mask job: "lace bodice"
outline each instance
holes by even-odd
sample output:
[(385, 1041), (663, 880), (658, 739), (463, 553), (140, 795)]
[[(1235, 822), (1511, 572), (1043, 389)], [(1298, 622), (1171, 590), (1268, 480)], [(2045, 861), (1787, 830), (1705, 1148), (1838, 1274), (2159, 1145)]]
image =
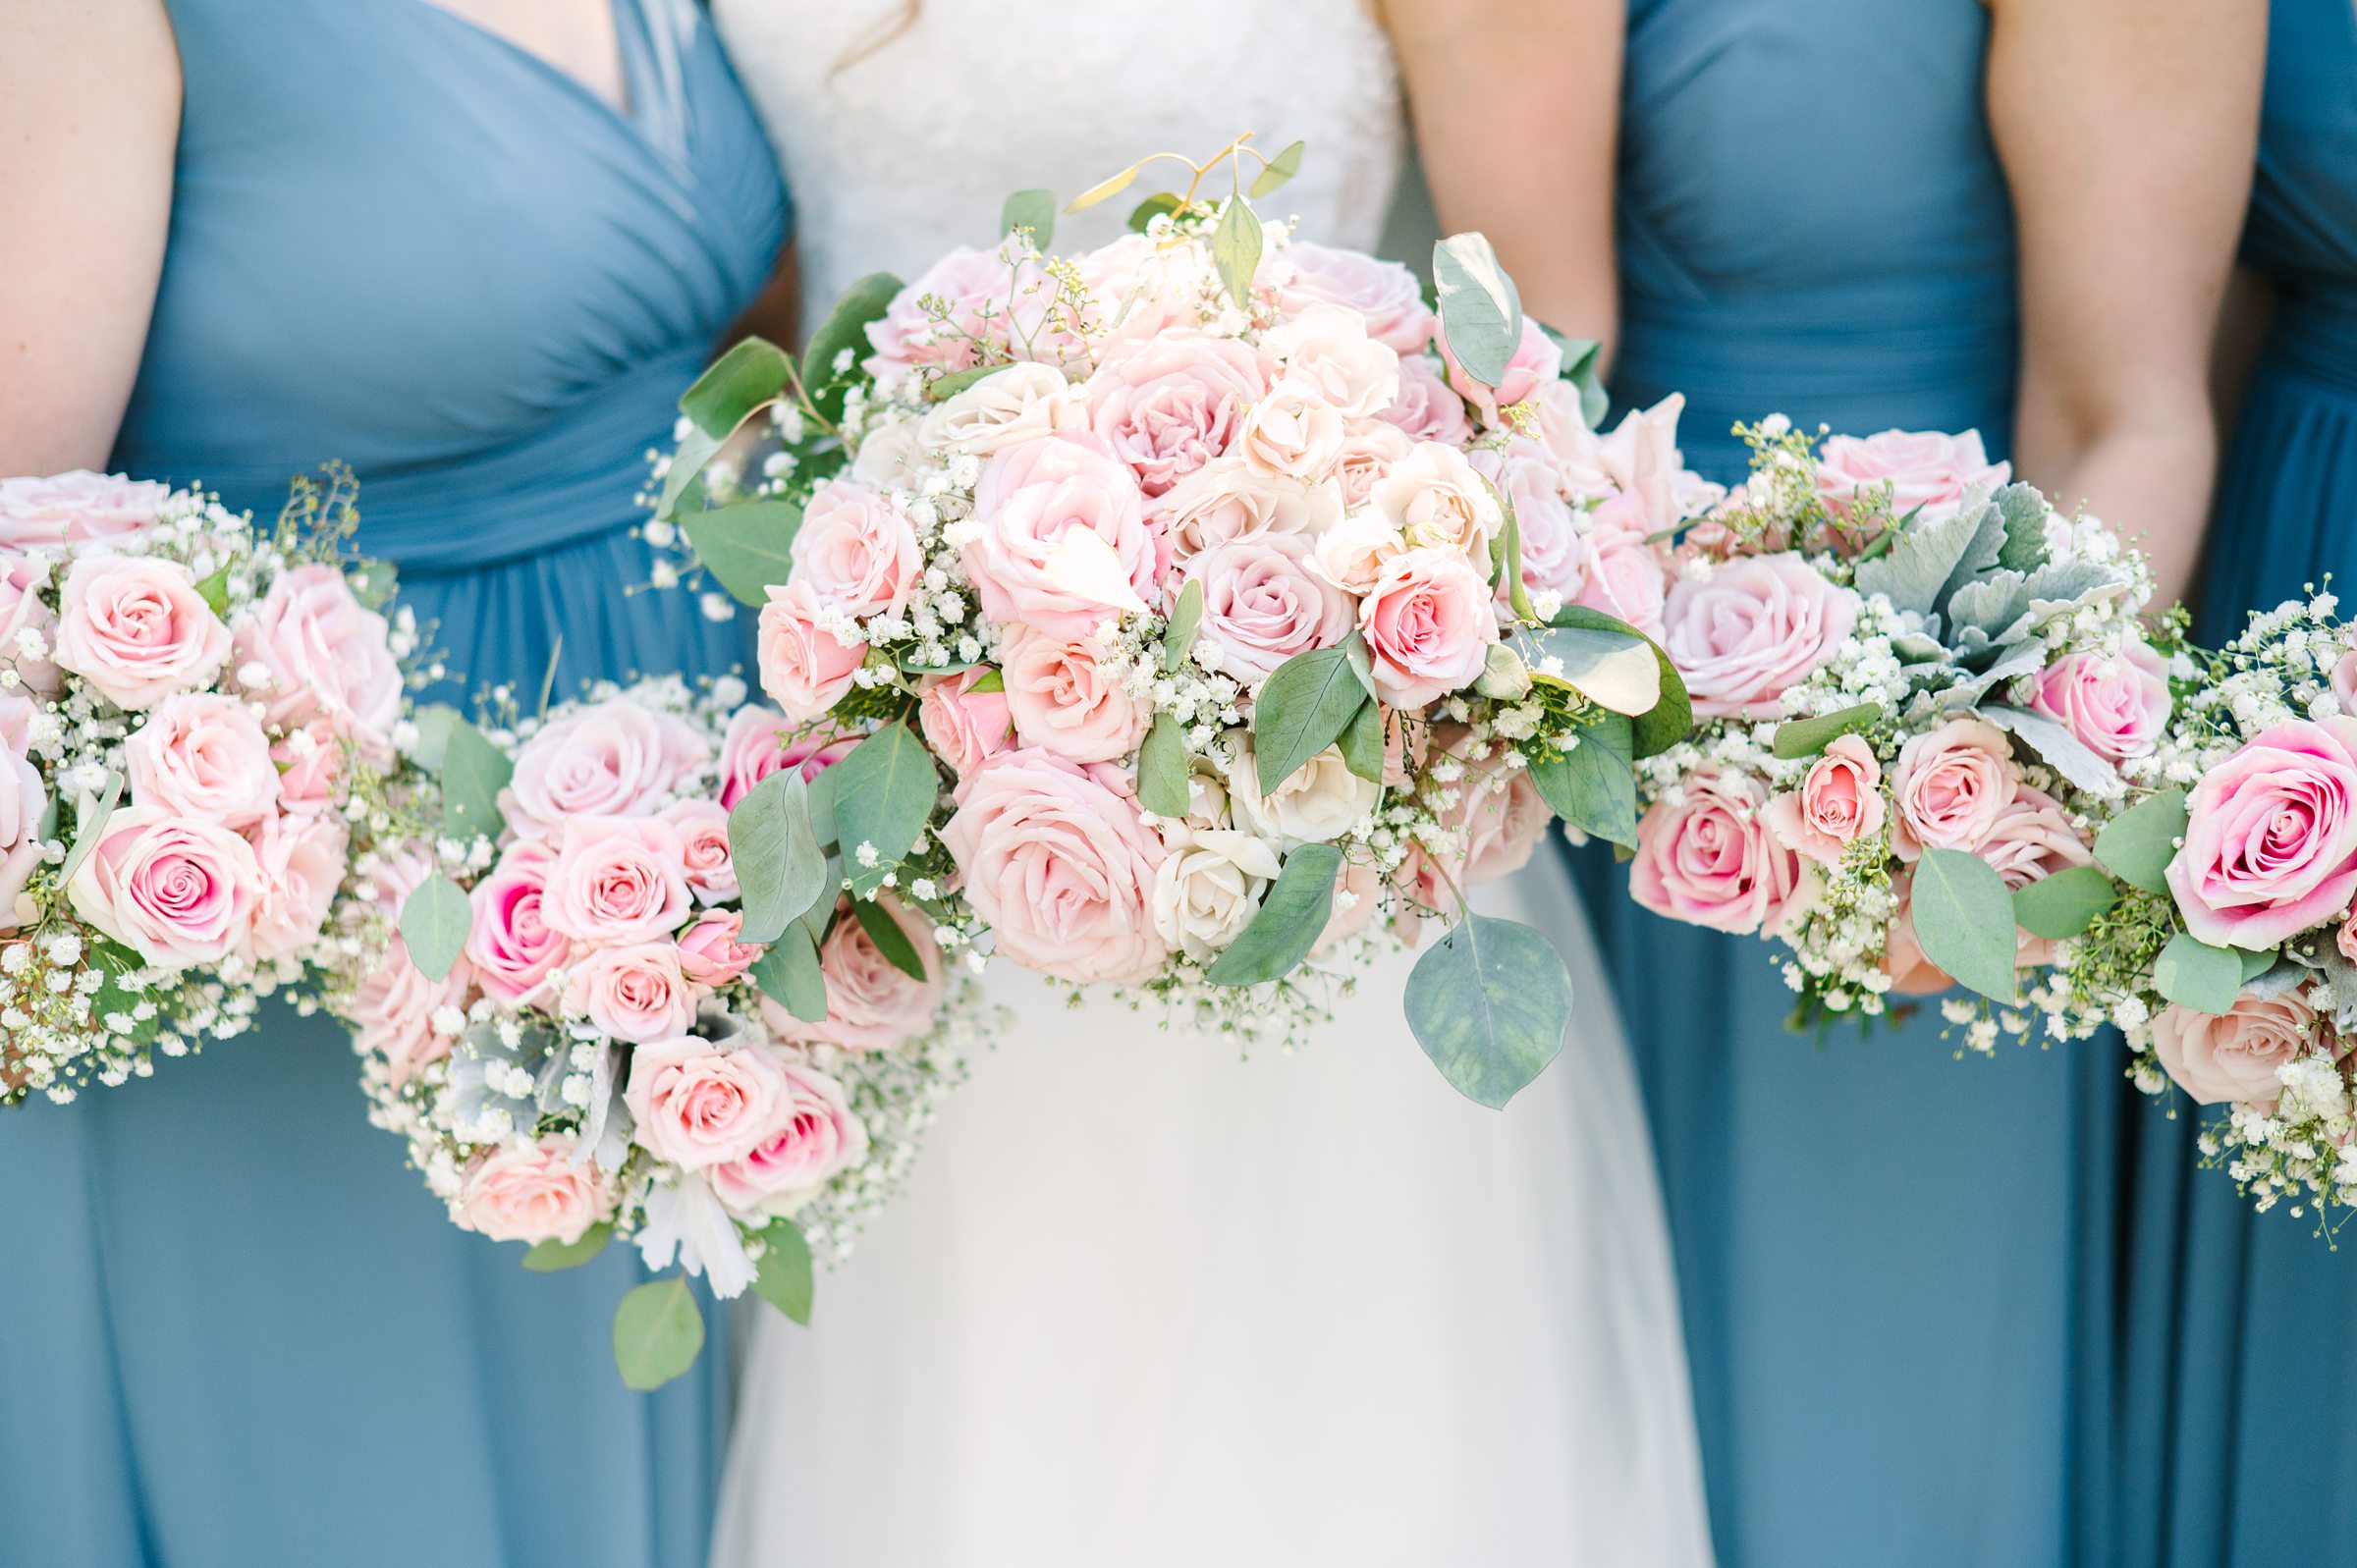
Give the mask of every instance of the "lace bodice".
[[(1300, 175), (1263, 206), (1267, 215), (1301, 218), (1303, 238), (1363, 248), (1375, 243), (1399, 171), (1405, 133), (1398, 74), (1387, 36), (1359, 0), (921, 0), (904, 28), (862, 56), (857, 51), (893, 27), (904, 9), (899, 0), (715, 0), (712, 10), (739, 75), (766, 124), (797, 205), (805, 328), (858, 276), (883, 268), (908, 280), (954, 245), (986, 243), (995, 234), (1004, 197), (1017, 189), (1048, 188), (1064, 202), (1146, 153), (1176, 150), (1201, 160), (1244, 130), (1270, 154), (1297, 137), (1308, 144)], [(1058, 220), (1056, 248), (1089, 247), (1117, 237), (1136, 202), (1185, 171), (1164, 162), (1101, 206)]]

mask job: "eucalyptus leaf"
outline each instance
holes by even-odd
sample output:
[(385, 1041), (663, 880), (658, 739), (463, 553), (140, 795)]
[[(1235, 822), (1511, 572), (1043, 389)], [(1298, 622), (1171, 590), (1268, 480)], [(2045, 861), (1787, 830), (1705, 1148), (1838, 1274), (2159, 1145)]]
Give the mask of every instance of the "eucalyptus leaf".
[(1912, 885), (1911, 911), (1916, 937), (1926, 958), (1961, 985), (2002, 1003), (2016, 1000), (2016, 921), (2010, 892), (1997, 871), (1972, 853), (1927, 846), (1918, 862)]
[[(940, 779), (932, 755), (903, 721), (896, 721), (864, 738), (827, 773), (835, 775), (834, 815), (837, 840), (855, 892), (863, 896), (874, 892), (915, 845), (939, 798)], [(861, 851), (872, 845), (873, 859)]]
[(2028, 884), (2013, 893), (2014, 917), (2021, 928), (2042, 939), (2058, 940), (2077, 937), (2117, 903), (2118, 893), (2110, 879), (2098, 867), (2072, 865)]
[(783, 350), (763, 339), (751, 336), (736, 344), (709, 366), (679, 400), (679, 407), (698, 431), (724, 441), (757, 408), (775, 397), (789, 384), (791, 361)]
[(420, 705), (414, 710), (413, 719), (417, 739), (410, 754), (410, 760), (429, 775), (438, 773), (445, 755), (449, 737), (456, 725), (465, 721), (458, 710), (447, 704)]
[(1182, 668), (1198, 633), (1205, 601), (1205, 594), (1201, 578), (1189, 578), (1183, 585), (1166, 626), (1162, 644), (1165, 672), (1175, 674)]
[(144, 992), (134, 992), (124, 984), (127, 976), (145, 967), (139, 954), (108, 939), (93, 936), (87, 948), (90, 965), (102, 976), (99, 990), (93, 1000), (93, 1017), (102, 1021), (119, 1016), (129, 1027), (129, 1037), (136, 1042), (149, 1041), (159, 1032), (165, 1015), (158, 1009), (142, 1020), (132, 1016)]
[(1684, 739), (1694, 724), (1691, 702), (1682, 678), (1661, 645), (1618, 618), (1580, 605), (1565, 605), (1548, 622), (1551, 627), (1607, 631), (1639, 638), (1653, 647), (1660, 696), (1652, 708), (1633, 716), (1634, 755), (1640, 759), (1656, 755)]
[(727, 827), (731, 864), (740, 888), (742, 911), (740, 941), (751, 946), (777, 942), (790, 923), (804, 914), (830, 891), (823, 853), (810, 825), (807, 785), (798, 768), (788, 767), (762, 778), (728, 814)]
[(676, 1274), (639, 1285), (625, 1296), (614, 1319), (613, 1342), (616, 1361), (626, 1385), (639, 1391), (653, 1390), (685, 1373), (694, 1362), (704, 1344), (705, 1330), (701, 1316), (684, 1277)]
[(1256, 697), (1253, 746), (1260, 791), (1265, 796), (1342, 735), (1367, 697), (1344, 648), (1329, 648), (1296, 655), (1271, 673)]
[(229, 568), (225, 566), (194, 583), (195, 591), (216, 617), (226, 616), (229, 606)]
[(1181, 725), (1169, 711), (1156, 712), (1153, 723), (1140, 746), (1136, 768), (1138, 804), (1145, 810), (1163, 818), (1184, 818), (1189, 810), (1191, 769)]
[(860, 927), (885, 959), (912, 980), (924, 982), (927, 977), (921, 954), (892, 911), (877, 899), (853, 898), (850, 902), (852, 912)]
[(1264, 237), (1261, 222), (1241, 195), (1230, 197), (1212, 237), (1211, 247), (1215, 268), (1237, 308), (1250, 308), (1252, 282), (1263, 251)]
[(2238, 947), (2233, 949), (2240, 961), (2240, 980), (2246, 986), (2276, 967), (2279, 957), (2278, 949), (2272, 948), (2256, 950)]
[(1379, 702), (1369, 698), (1361, 704), (1339, 739), (1339, 746), (1347, 772), (1371, 783), (1382, 784), (1388, 755), (1383, 710)]
[(2173, 787), (2156, 793), (2114, 818), (2099, 832), (2093, 848), (2098, 861), (2119, 879), (2146, 892), (2160, 893), (2167, 892), (2165, 873), (2188, 824), (2186, 791)]
[(1249, 194), (1254, 200), (1271, 195), (1298, 173), (1305, 148), (1304, 141), (1295, 140), (1277, 153), (1257, 175), (1249, 188)]
[(1663, 686), (1660, 663), (1649, 640), (1636, 631), (1550, 625), (1518, 628), (1506, 641), (1519, 655), (1534, 680), (1575, 690), (1608, 710), (1631, 716), (1648, 713), (1662, 702)]
[(828, 1012), (825, 981), (816, 949), (816, 942), (808, 919), (796, 919), (789, 925), (781, 938), (767, 947), (746, 973), (762, 994), (777, 1001), (794, 1017), (812, 1024), (825, 1021)]
[(439, 982), (448, 976), (463, 953), (471, 926), (471, 905), (466, 892), (448, 877), (438, 872), (428, 875), (406, 898), (399, 919), (400, 930), (410, 961), (427, 980)]
[(120, 772), (108, 770), (95, 800), (78, 809), (76, 838), (57, 873), (56, 886), (63, 888), (70, 884), (81, 867), (95, 849), (120, 799), (125, 781)]
[(532, 1271), (549, 1272), (565, 1271), (585, 1264), (601, 1253), (613, 1234), (613, 1223), (602, 1221), (591, 1226), (577, 1239), (570, 1243), (552, 1239), (542, 1241), (532, 1246), (522, 1260), (522, 1267)]
[(866, 328), (884, 316), (904, 286), (892, 273), (879, 272), (861, 277), (844, 290), (804, 348), (800, 370), (804, 391), (815, 413), (831, 422), (841, 419), (847, 388), (835, 385), (834, 362), (846, 349), (851, 350), (854, 369), (870, 351)]
[(1001, 218), (1001, 235), (1011, 235), (1019, 230), (1029, 230), (1034, 246), (1043, 253), (1049, 249), (1055, 231), (1057, 204), (1052, 191), (1035, 189), (1015, 191), (1009, 196), (1003, 206)]
[(1573, 988), (1560, 953), (1546, 937), (1527, 925), (1470, 913), (1419, 958), (1407, 981), (1403, 1007), (1418, 1044), (1452, 1085), (1468, 1098), (1493, 1108), (1502, 1108), (1558, 1054), (1572, 1015)]
[(1785, 721), (1779, 724), (1774, 742), (1774, 754), (1778, 759), (1794, 760), (1821, 754), (1834, 738), (1870, 728), (1886, 711), (1881, 704), (1869, 702), (1813, 717)]
[(803, 510), (799, 502), (788, 500), (754, 500), (687, 514), (681, 526), (703, 568), (740, 603), (759, 609), (768, 602), (768, 587), (787, 584), (792, 570), (791, 548), (801, 524)]
[(655, 510), (657, 520), (671, 520), (682, 513), (701, 510), (703, 493), (699, 478), (703, 468), (725, 444), (727, 438), (710, 436), (692, 427), (681, 441), (672, 455)]
[(924, 395), (931, 402), (944, 402), (1009, 367), (1012, 361), (998, 360), (938, 376), (926, 384)]
[(1528, 771), (1533, 785), (1557, 817), (1598, 838), (1632, 847), (1636, 844), (1636, 792), (1631, 761), (1632, 722), (1626, 716), (1607, 713), (1601, 723), (1580, 731), (1577, 744), (1565, 751), (1549, 750), (1529, 756)]
[(1142, 161), (1083, 191), (1064, 208), (1066, 215), (1074, 214), (1098, 203), (1124, 189), (1133, 182), (1144, 165)]
[(1595, 340), (1569, 338), (1542, 324), (1542, 328), (1556, 343), (1562, 357), (1562, 379), (1571, 382), (1578, 394), (1583, 420), (1592, 430), (1600, 427), (1609, 412), (1610, 399), (1601, 378), (1602, 344)]
[(2235, 950), (2204, 944), (2187, 932), (2180, 931), (2169, 940), (2153, 964), (2154, 988), (2169, 1001), (2195, 1011), (2220, 1015), (2230, 1011), (2240, 994), (2244, 979), (2242, 959)]
[(1332, 843), (1312, 842), (1299, 845), (1287, 856), (1277, 880), (1268, 888), (1256, 916), (1208, 969), (1207, 976), (1215, 985), (1241, 986), (1276, 980), (1290, 972), (1308, 955), (1329, 922), (1337, 878), (1342, 866), (1342, 851)]
[(1154, 217), (1178, 211), (1182, 205), (1181, 199), (1176, 192), (1162, 191), (1148, 196), (1131, 211), (1126, 226), (1130, 231), (1141, 235), (1147, 232)]
[(810, 1323), (814, 1292), (813, 1259), (805, 1237), (791, 1217), (773, 1219), (760, 1233), (766, 1248), (758, 1263), (752, 1289), (792, 1321), (806, 1327)]
[(497, 839), (505, 824), (497, 798), (512, 778), (513, 761), (472, 724), (462, 720), (450, 729), (438, 777), (442, 796), (444, 836), (466, 842), (478, 837)]
[(1500, 263), (1490, 242), (1477, 232), (1451, 236), (1437, 243), (1433, 254), (1433, 273), (1438, 293), (1442, 334), (1455, 361), (1482, 384), (1494, 388), (1504, 380), (1522, 337), (1522, 312), (1517, 290)]

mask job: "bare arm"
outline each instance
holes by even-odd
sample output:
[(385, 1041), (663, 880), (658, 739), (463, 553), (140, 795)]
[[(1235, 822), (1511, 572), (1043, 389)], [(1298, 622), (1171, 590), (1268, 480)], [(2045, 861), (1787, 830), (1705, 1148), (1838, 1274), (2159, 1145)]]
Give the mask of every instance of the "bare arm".
[(1613, 245), (1613, 197), (1625, 0), (1384, 0), (1381, 9), (1401, 64), (1421, 156), (1444, 231), (1480, 230), (1492, 240), (1532, 315), (1570, 334), (1599, 339), (1610, 351), (1617, 324), (1617, 276)]
[(159, 276), (168, 225), (180, 106), (179, 64), (168, 22), (158, 0), (0, 0), (0, 475), (42, 473), (105, 462), (137, 370)]
[(1996, 0), (1987, 91), (1994, 135), (2011, 188), (2019, 242), (2023, 349), (2015, 446), (2022, 473), (2067, 506), (2079, 503), (2145, 541), (2165, 601), (2183, 595), (2199, 549), (2217, 460), (2207, 377), (2214, 331), (2246, 201), (2255, 149), (2266, 29), (2265, 0)]

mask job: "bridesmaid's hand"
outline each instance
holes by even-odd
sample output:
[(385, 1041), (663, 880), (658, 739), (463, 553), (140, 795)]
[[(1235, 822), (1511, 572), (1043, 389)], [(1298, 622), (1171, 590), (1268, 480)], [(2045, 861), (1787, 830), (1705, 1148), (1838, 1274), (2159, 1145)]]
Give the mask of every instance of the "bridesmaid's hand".
[(2197, 558), (2216, 467), (2217, 443), (2207, 381), (2213, 336), (2243, 215), (2255, 153), (2267, 16), (2266, 0), (1988, 0), (1994, 17), (1987, 88), (1993, 135), (2011, 189), (2018, 236), (2023, 346), (2014, 446), (2021, 473), (2066, 508), (2080, 503), (2136, 538), (2153, 558), (2162, 603), (2184, 595)]
[(104, 466), (139, 364), (168, 234), (180, 103), (180, 73), (176, 47), (161, 0), (0, 0), (0, 476)]

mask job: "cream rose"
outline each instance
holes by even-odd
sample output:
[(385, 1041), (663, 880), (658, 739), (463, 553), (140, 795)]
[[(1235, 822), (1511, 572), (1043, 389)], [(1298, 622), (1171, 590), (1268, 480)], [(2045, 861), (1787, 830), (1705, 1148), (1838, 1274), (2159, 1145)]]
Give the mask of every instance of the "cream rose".
[(1230, 771), (1229, 806), (1237, 824), (1288, 850), (1305, 841), (1329, 842), (1344, 835), (1367, 818), (1380, 802), (1383, 786), (1349, 772), (1338, 746), (1328, 746), (1264, 796), (1248, 738), (1239, 735)]
[(1163, 942), (1201, 963), (1208, 963), (1233, 942), (1257, 913), (1263, 892), (1282, 868), (1276, 849), (1263, 838), (1235, 830), (1195, 832), (1182, 830), (1170, 843), (1170, 852), (1156, 871), (1152, 899), (1155, 927)]
[(1143, 498), (1133, 474), (1093, 437), (1062, 436), (1006, 449), (990, 460), (976, 491), (970, 534), (960, 551), (986, 617), (1001, 623), (1023, 623), (1057, 635), (1079, 636), (1111, 618), (1158, 603), (1170, 548), (1145, 521)]
[(1340, 461), (1346, 431), (1343, 414), (1324, 401), (1310, 388), (1286, 380), (1272, 387), (1245, 415), (1234, 447), (1249, 469), (1267, 476), (1312, 482), (1326, 478)]
[(1370, 337), (1366, 320), (1353, 309), (1314, 302), (1263, 335), (1263, 349), (1284, 363), (1284, 379), (1303, 387), (1348, 419), (1362, 419), (1394, 405), (1399, 386), (1399, 356), (1394, 349)]
[(1053, 435), (1088, 429), (1089, 417), (1087, 396), (1053, 365), (1020, 360), (977, 381), (929, 412), (917, 426), (918, 444), (935, 452), (990, 456), (1008, 447)]
[(2242, 1103), (2270, 1110), (2281, 1094), (2278, 1071), (2320, 1042), (2318, 1014), (2294, 993), (2287, 992), (2268, 1000), (2242, 995), (2225, 1015), (2208, 1014), (2171, 1003), (2155, 1016), (2151, 1027), (2155, 1053), (2165, 1072), (2199, 1104)]
[(42, 595), (51, 578), (48, 564), (30, 558), (0, 555), (0, 671), (14, 669), (25, 688), (45, 698), (58, 694), (60, 674), (49, 656), (53, 650), (57, 617)]
[(1342, 493), (1334, 481), (1307, 484), (1258, 473), (1236, 459), (1224, 458), (1197, 469), (1157, 502), (1154, 518), (1169, 540), (1175, 563), (1182, 565), (1194, 555), (1220, 544), (1267, 533), (1283, 533), (1316, 539), (1343, 520), (1344, 507)]

